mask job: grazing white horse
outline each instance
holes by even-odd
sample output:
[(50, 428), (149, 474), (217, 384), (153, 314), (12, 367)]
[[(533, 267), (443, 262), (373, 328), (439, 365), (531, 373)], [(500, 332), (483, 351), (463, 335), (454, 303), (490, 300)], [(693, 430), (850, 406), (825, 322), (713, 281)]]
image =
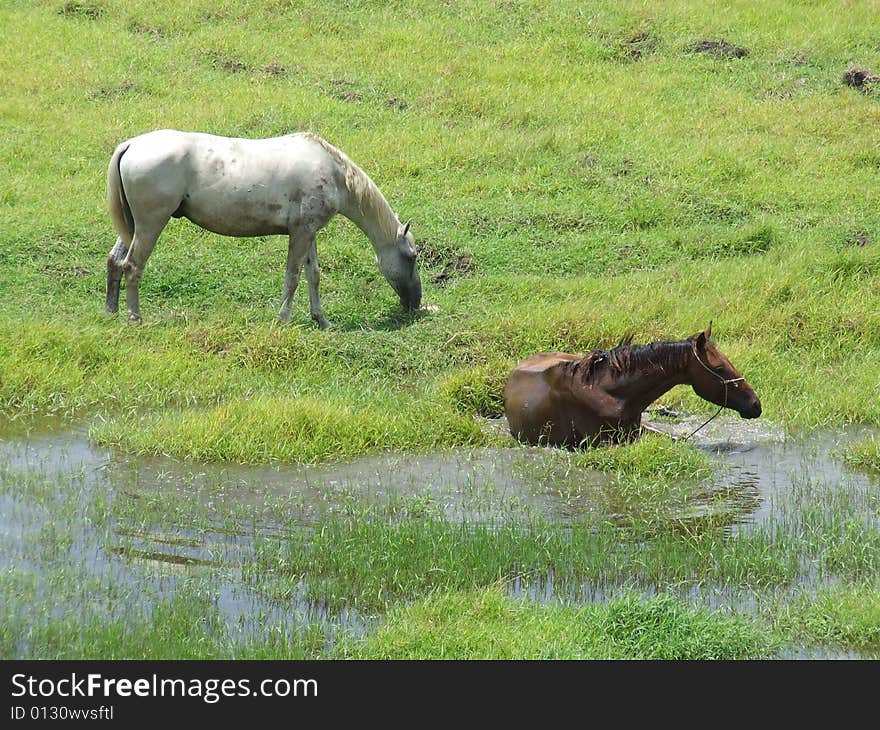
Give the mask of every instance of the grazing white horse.
[(240, 237), (285, 234), (290, 238), (279, 319), (289, 321), (291, 303), (304, 263), (309, 290), (311, 316), (322, 329), (329, 325), (322, 309), (318, 292), (319, 276), (315, 235), (338, 212), (350, 219), (367, 235), (375, 250), (379, 269), (408, 309), (418, 309), (422, 293), (410, 223), (403, 226), (383, 195), (367, 174), (338, 149), (315, 134), (304, 133), (265, 139), (244, 139), (160, 129), (122, 142), (112, 155), (108, 169), (108, 206), (118, 237), (108, 257), (106, 312), (117, 313), (121, 277), (125, 274), (128, 317), (132, 322), (140, 320), (138, 287), (146, 262), (170, 217), (183, 217), (217, 234)]

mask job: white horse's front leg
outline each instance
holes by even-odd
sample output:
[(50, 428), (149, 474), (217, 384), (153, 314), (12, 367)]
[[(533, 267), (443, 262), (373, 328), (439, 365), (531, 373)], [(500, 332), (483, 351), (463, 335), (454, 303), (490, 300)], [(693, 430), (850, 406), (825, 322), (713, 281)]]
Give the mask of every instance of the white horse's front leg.
[(315, 236), (312, 234), (305, 263), (305, 271), (309, 289), (310, 312), (312, 319), (316, 322), (320, 329), (326, 329), (330, 326), (330, 322), (326, 318), (323, 311), (319, 295), (319, 287), (320, 275), (318, 263)]
[(278, 316), (279, 320), (285, 323), (289, 321), (291, 316), (291, 303), (298, 284), (303, 262), (309, 250), (310, 236), (297, 232), (290, 235), (281, 307)]

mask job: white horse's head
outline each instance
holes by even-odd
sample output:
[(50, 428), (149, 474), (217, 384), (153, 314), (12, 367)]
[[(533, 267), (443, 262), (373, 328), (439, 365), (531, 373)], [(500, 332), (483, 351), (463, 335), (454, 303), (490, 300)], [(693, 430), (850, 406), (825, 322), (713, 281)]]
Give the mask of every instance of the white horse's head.
[(412, 234), (410, 230), (411, 220), (404, 225), (399, 226), (396, 239), (393, 243), (377, 251), (377, 259), (379, 268), (383, 275), (399, 296), (403, 307), (412, 310), (418, 309), (421, 303), (422, 289), (417, 263), (417, 257)]

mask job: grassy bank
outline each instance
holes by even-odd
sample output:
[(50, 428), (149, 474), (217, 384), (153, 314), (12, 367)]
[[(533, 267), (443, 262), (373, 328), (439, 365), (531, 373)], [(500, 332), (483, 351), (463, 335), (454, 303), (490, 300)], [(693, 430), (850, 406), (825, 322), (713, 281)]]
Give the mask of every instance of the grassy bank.
[[(853, 28), (829, 5), (733, 4), (720, 25), (693, 3), (555, 4), (539, 11), (523, 3), (458, 4), (457, 8), (348, 5), (207, 4), (182, 12), (172, 3), (153, 0), (136, 8), (110, 0), (95, 3), (13, 2), (4, 5), (2, 155), (11, 162), (0, 193), (6, 221), (0, 234), (0, 408), (6, 415), (73, 413), (104, 416), (99, 438), (123, 447), (209, 459), (317, 458), (338, 452), (313, 445), (276, 453), (261, 419), (245, 419), (227, 449), (210, 436), (221, 403), (252, 400), (287, 411), (291, 396), (330, 413), (343, 401), (364, 409), (380, 430), (397, 431), (396, 415), (380, 406), (390, 399), (409, 413), (437, 411), (390, 445), (409, 449), (474, 441), (449, 413), (498, 411), (505, 374), (518, 359), (537, 350), (608, 347), (630, 330), (638, 342), (686, 337), (714, 320), (717, 340), (762, 396), (766, 417), (791, 426), (880, 421), (873, 376), (880, 364), (876, 182), (876, 97), (841, 83), (847, 67), (879, 63), (870, 20)], [(293, 325), (283, 329), (272, 322), (281, 286), (285, 242), (277, 237), (243, 240), (219, 237), (174, 220), (161, 237), (142, 284), (146, 323), (138, 329), (101, 316), (104, 258), (114, 238), (104, 204), (105, 163), (118, 140), (160, 126), (263, 137), (309, 128), (337, 143), (368, 171), (403, 218), (413, 217), (427, 300), (440, 311), (414, 319), (402, 317), (361, 232), (345, 220), (334, 221), (319, 238), (325, 308), (336, 329), (314, 332), (300, 291)], [(664, 401), (696, 410), (706, 407), (686, 389), (676, 389)]]

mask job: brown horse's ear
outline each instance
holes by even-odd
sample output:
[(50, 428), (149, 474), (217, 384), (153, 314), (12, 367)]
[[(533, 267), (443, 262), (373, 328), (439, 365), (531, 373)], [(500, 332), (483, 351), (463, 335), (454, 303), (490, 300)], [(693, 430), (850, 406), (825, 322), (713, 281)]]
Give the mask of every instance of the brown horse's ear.
[(699, 333), (696, 337), (696, 345), (698, 349), (704, 349), (707, 343), (711, 337), (712, 325), (711, 320), (708, 326), (705, 331)]

